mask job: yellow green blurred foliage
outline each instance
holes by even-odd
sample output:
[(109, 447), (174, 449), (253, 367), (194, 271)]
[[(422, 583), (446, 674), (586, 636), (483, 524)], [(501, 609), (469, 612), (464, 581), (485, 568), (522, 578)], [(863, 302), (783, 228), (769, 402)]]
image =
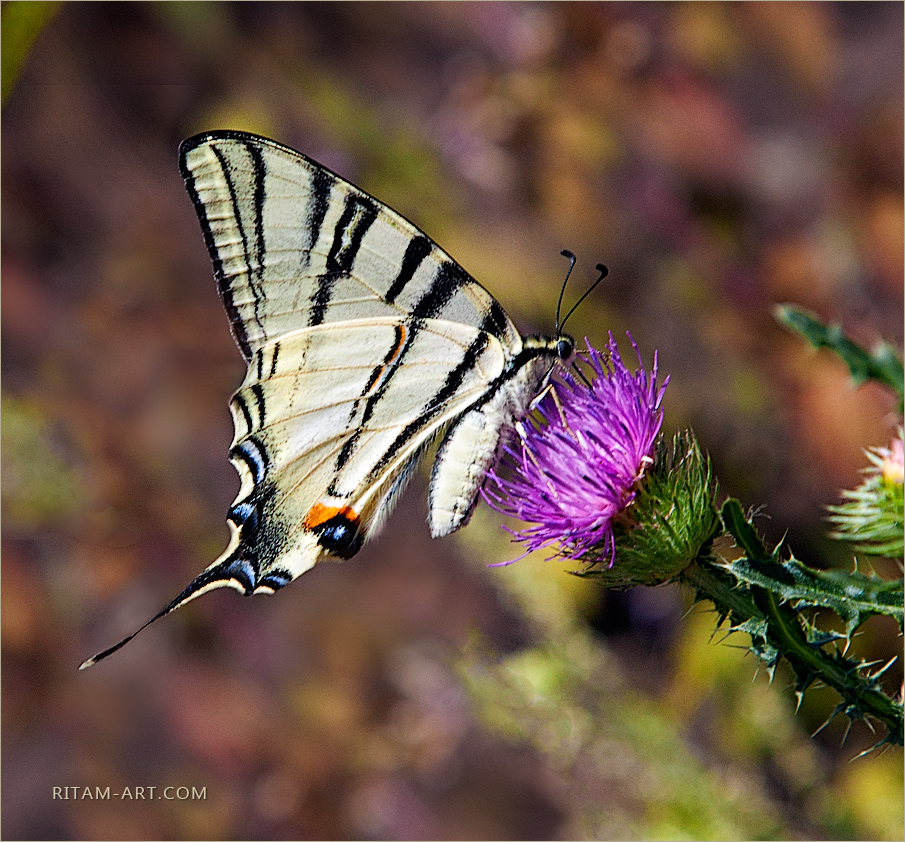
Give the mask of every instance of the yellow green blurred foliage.
[(20, 71), (34, 40), (61, 6), (59, 2), (40, 2), (8, 2), (3, 5), (0, 15), (2, 46), (2, 64), (0, 68), (2, 75), (2, 101), (6, 100), (7, 96), (14, 86)]

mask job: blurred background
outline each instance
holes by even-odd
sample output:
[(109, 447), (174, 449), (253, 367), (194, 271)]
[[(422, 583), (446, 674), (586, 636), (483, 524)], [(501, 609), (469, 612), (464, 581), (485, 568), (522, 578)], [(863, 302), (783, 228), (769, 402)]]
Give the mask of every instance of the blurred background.
[[(901, 839), (902, 757), (899, 748), (850, 762), (876, 739), (862, 723), (833, 722), (812, 739), (837, 702), (832, 692), (809, 691), (799, 714), (782, 670), (771, 687), (752, 656), (712, 635), (716, 620), (675, 586), (608, 593), (540, 556), (488, 570), (518, 553), (485, 506), (459, 535), (431, 542), (426, 526), (426, 467), (379, 538), (347, 564), (322, 566), (269, 600), (215, 592), (148, 630), (115, 657), (82, 674), (77, 664), (131, 631), (219, 555), (229, 535), (223, 517), (239, 486), (226, 454), (233, 432), (226, 401), (245, 373), (220, 306), (198, 223), (179, 176), (176, 153), (180, 140), (204, 129), (237, 128), (267, 135), (322, 162), (418, 223), (495, 295), (525, 332), (551, 332), (568, 247), (579, 259), (567, 297), (574, 300), (604, 261), (611, 274), (570, 322), (570, 332), (599, 345), (630, 330), (649, 363), (655, 349), (670, 380), (664, 430), (692, 426), (714, 461), (722, 491), (764, 511), (758, 526), (810, 565), (851, 567), (851, 551), (826, 539), (825, 506), (859, 482), (866, 447), (887, 445), (897, 423), (894, 399), (872, 384), (853, 389), (841, 364), (784, 332), (771, 318), (773, 304), (792, 300), (840, 323), (868, 347), (882, 337), (901, 350), (903, 327), (903, 6), (897, 3), (8, 3), (2, 6), (3, 837), (23, 839)], [(857, 640), (860, 656), (886, 661), (902, 650), (894, 625), (874, 619)], [(128, 788), (132, 799), (53, 798), (53, 787)], [(205, 798), (160, 799), (165, 786), (195, 788)], [(900, 664), (885, 673), (890, 692), (902, 685)]]

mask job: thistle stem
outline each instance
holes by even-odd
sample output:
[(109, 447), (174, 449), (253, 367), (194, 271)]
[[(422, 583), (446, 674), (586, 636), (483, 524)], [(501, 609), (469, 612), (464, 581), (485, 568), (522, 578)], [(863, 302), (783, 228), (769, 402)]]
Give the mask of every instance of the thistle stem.
[(795, 668), (797, 674), (810, 674), (836, 690), (848, 704), (861, 712), (872, 716), (884, 724), (889, 732), (889, 740), (899, 745), (903, 744), (903, 709), (878, 688), (870, 686), (856, 669), (848, 669), (834, 657), (819, 647), (809, 644), (794, 611), (781, 603), (775, 594), (765, 589), (755, 586), (751, 588), (754, 602), (767, 619), (770, 639)]
[[(698, 594), (711, 600), (722, 615), (729, 616), (735, 626), (753, 620), (763, 626), (763, 639), (788, 660), (797, 675), (799, 693), (816, 679), (837, 690), (845, 702), (836, 710), (852, 716), (868, 715), (880, 721), (888, 730), (886, 741), (902, 745), (903, 741), (903, 707), (885, 694), (871, 677), (861, 673), (858, 663), (845, 659), (839, 652), (831, 653), (810, 641), (795, 609), (769, 589), (735, 579), (730, 571), (710, 555), (698, 557), (678, 578), (692, 586)], [(732, 519), (724, 518), (727, 528), (753, 561), (769, 561), (772, 557), (749, 524), (742, 530), (734, 530)]]
[(747, 590), (740, 587), (725, 570), (713, 563), (709, 556), (700, 556), (679, 575), (678, 580), (690, 585), (700, 594), (708, 598), (722, 615), (731, 615), (734, 622), (743, 622), (753, 619), (763, 620), (764, 616)]

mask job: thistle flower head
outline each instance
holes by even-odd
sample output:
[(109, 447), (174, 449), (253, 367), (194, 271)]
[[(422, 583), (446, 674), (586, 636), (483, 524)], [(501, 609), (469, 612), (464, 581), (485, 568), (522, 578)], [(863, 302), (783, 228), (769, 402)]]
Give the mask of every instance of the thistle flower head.
[(586, 365), (590, 379), (579, 368), (577, 376), (567, 372), (537, 406), (537, 424), (525, 423), (520, 427), (520, 440), (506, 449), (503, 460), (484, 489), (484, 497), (495, 510), (534, 524), (513, 535), (527, 547), (526, 552), (559, 544), (559, 553), (575, 558), (603, 549), (611, 561), (615, 550), (613, 525), (636, 498), (638, 485), (652, 461), (654, 445), (662, 423), (661, 403), (666, 384), (658, 385), (656, 354), (650, 374), (643, 368), (636, 344), (631, 340), (639, 361), (638, 371), (630, 372), (623, 362), (612, 334), (604, 353), (588, 345)]
[(659, 435), (663, 418), (661, 405), (668, 379), (659, 384), (656, 354), (650, 372), (646, 371), (632, 337), (639, 368), (631, 373), (624, 363), (611, 333), (605, 351), (598, 351), (589, 345), (583, 366), (577, 362), (540, 402), (535, 415), (519, 425), (519, 439), (506, 448), (500, 464), (490, 473), (482, 493), (493, 509), (526, 522), (525, 528), (507, 530), (527, 548), (523, 556), (537, 549), (552, 548), (552, 554), (589, 565), (578, 574), (596, 577), (608, 586), (622, 587), (668, 581), (688, 565), (714, 535), (719, 521), (713, 500), (716, 491), (709, 462), (690, 433), (679, 433), (667, 444)]

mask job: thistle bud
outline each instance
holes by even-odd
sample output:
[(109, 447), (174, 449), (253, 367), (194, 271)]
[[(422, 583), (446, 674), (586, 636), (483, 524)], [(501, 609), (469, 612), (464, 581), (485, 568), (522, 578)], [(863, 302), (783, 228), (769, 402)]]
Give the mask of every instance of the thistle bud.
[(843, 502), (837, 506), (829, 506), (830, 520), (836, 528), (833, 537), (853, 542), (859, 552), (896, 558), (903, 557), (903, 499), (903, 442), (901, 428), (897, 437), (893, 440), (889, 448), (874, 448), (865, 452), (871, 464), (864, 471), (866, 478), (856, 489), (842, 491)]

